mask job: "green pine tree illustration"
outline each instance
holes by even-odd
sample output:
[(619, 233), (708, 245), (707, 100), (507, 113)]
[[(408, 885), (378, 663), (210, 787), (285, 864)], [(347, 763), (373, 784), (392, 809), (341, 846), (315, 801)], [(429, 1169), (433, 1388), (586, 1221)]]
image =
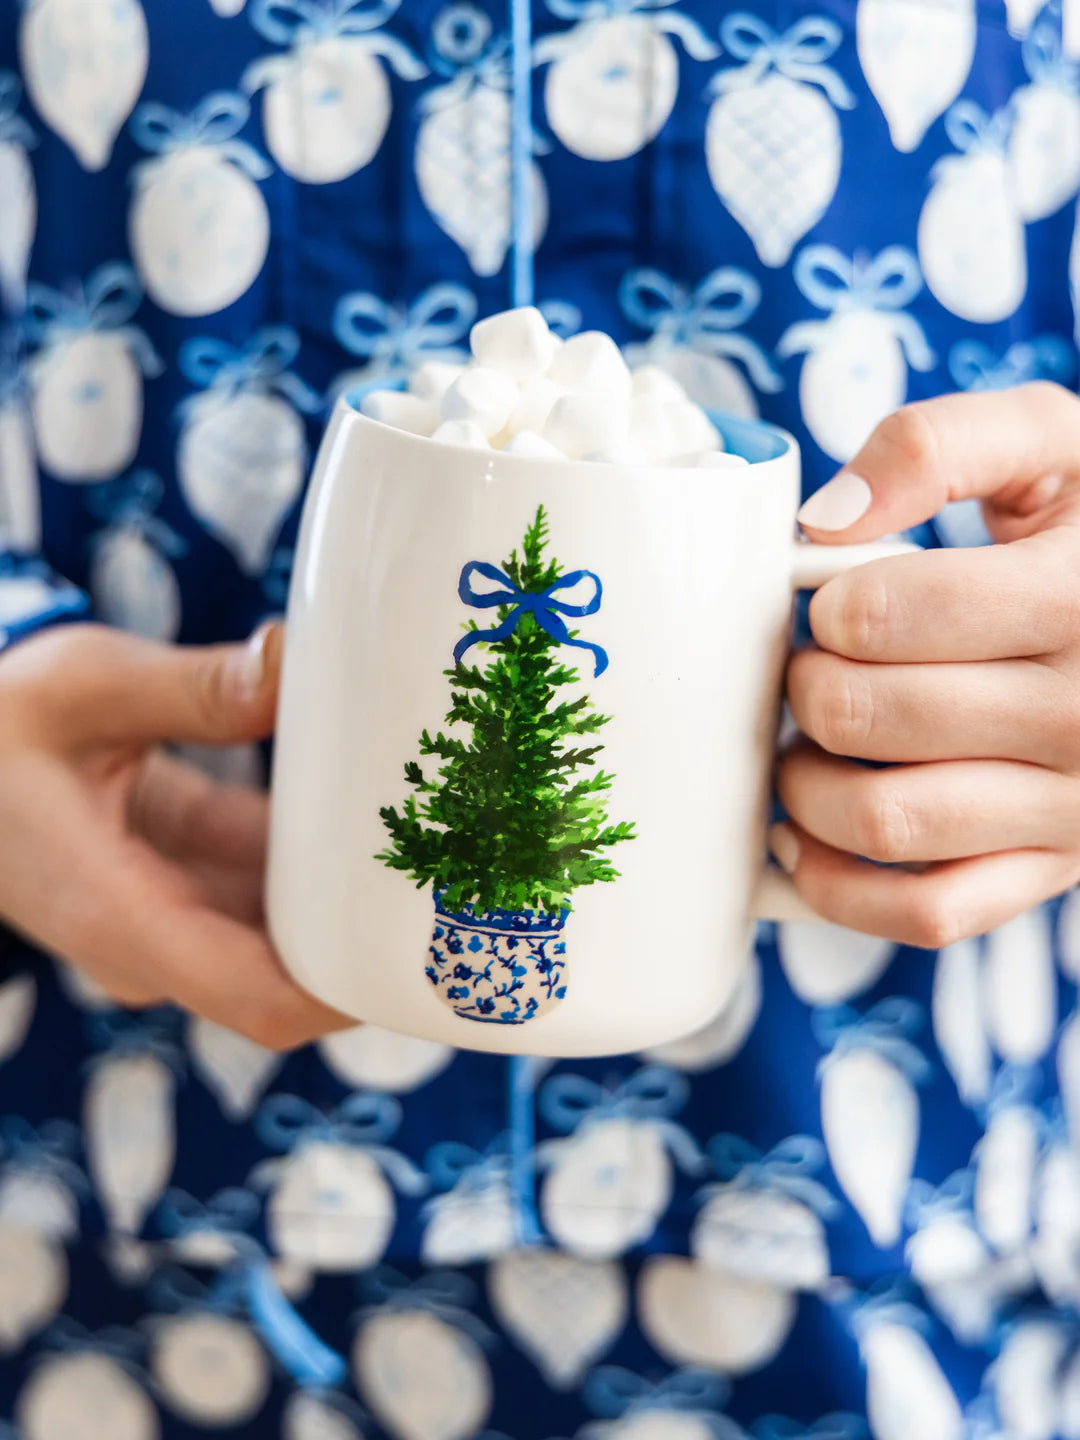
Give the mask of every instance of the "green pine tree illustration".
[[(387, 806), (379, 812), (392, 839), (376, 858), (444, 894), (443, 905), (452, 913), (471, 903), (476, 910), (557, 911), (567, 907), (576, 888), (618, 878), (606, 851), (635, 835), (630, 822), (608, 823), (605, 798), (614, 778), (595, 765), (603, 745), (580, 742), (598, 733), (610, 718), (593, 711), (588, 695), (560, 699), (560, 692), (579, 682), (578, 672), (559, 660), (560, 645), (527, 610), (508, 637), (485, 647), (491, 658), (485, 668), (462, 662), (444, 672), (453, 683), (447, 723), (471, 726), (472, 738), (423, 731), (419, 755), (440, 762), (432, 779), (415, 760), (405, 765), (405, 779), (414, 790), (400, 810)], [(555, 583), (561, 571), (557, 561), (544, 557), (548, 539), (547, 515), (541, 506), (525, 534), (520, 557), (516, 549), (502, 567), (521, 593), (539, 593)], [(499, 624), (508, 619), (512, 606), (498, 608)]]

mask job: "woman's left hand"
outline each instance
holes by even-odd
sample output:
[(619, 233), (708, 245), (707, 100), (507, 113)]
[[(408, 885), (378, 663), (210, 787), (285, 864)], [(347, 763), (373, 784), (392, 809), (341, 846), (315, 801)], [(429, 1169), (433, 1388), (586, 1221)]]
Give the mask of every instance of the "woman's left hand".
[[(1039, 383), (1004, 392), (948, 396), (904, 408), (885, 420), (850, 464), (804, 506), (799, 518), (810, 538), (829, 545), (863, 542), (910, 528), (934, 515), (949, 500), (980, 497), (995, 547), (931, 551), (874, 562), (829, 581), (811, 601), (810, 620), (816, 646), (792, 656), (787, 683), (791, 711), (804, 736), (779, 766), (779, 794), (792, 822), (772, 829), (770, 846), (809, 904), (827, 920), (917, 946), (938, 947), (988, 930), (1080, 881), (1080, 399), (1055, 385)], [(892, 762), (885, 768), (869, 768), (860, 761)]]

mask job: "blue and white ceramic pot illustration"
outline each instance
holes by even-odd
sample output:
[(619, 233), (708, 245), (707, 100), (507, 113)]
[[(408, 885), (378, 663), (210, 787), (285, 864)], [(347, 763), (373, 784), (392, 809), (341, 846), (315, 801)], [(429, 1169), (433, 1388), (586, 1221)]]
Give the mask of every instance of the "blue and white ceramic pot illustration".
[[(472, 561), (462, 569), (458, 589), (461, 600), (472, 607), (497, 610), (498, 625), (486, 630), (471, 624), (455, 648), (448, 725), (473, 727), (471, 743), (458, 733), (421, 734), (420, 753), (439, 762), (433, 779), (415, 761), (405, 765), (405, 779), (414, 790), (400, 810), (385, 806), (380, 813), (392, 840), (377, 858), (434, 891), (435, 916), (425, 973), (441, 999), (461, 1018), (492, 1024), (522, 1024), (554, 1008), (567, 992), (566, 926), (575, 887), (617, 878), (605, 850), (634, 836), (630, 823), (608, 824), (604, 797), (614, 778), (595, 765), (602, 746), (576, 742), (599, 731), (607, 719), (591, 709), (588, 695), (564, 700), (559, 692), (578, 683), (578, 672), (560, 660), (560, 648), (570, 645), (592, 653), (595, 679), (607, 668), (608, 656), (599, 646), (575, 638), (562, 617), (587, 617), (601, 608), (600, 578), (586, 569), (566, 573), (547, 555), (548, 517), (540, 506), (521, 545), (501, 567)], [(476, 643), (491, 657), (485, 667), (464, 659)], [(577, 604), (559, 597), (562, 592), (588, 596)], [(476, 579), (495, 588), (477, 591)]]

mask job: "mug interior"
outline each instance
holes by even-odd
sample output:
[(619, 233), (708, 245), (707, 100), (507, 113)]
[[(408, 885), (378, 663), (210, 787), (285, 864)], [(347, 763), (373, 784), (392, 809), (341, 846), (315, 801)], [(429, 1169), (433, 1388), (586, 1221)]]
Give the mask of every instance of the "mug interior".
[[(707, 409), (707, 414), (722, 436), (726, 450), (745, 459), (752, 465), (776, 460), (785, 454), (794, 444), (792, 437), (779, 427), (763, 421), (738, 417)], [(405, 390), (406, 380), (375, 379), (369, 382), (351, 387), (343, 396), (347, 405), (358, 413), (365, 395), (377, 390)], [(413, 436), (416, 440), (426, 438)]]

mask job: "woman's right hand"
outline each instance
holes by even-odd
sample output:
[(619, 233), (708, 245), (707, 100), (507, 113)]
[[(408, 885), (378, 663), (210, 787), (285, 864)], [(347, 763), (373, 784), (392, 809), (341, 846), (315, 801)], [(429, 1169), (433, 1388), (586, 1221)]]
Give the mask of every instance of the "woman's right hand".
[(290, 1049), (355, 1022), (325, 1007), (298, 987), (285, 972), (267, 937), (262, 909), (267, 827), (267, 798), (241, 786), (216, 784), (192, 766), (165, 754), (161, 743), (229, 744), (263, 738), (273, 729), (281, 649), (281, 626), (264, 626), (247, 645), (188, 648), (159, 645), (94, 624), (45, 631), (0, 656), (0, 917), (40, 946), (77, 967), (121, 1005), (141, 1007), (169, 1001), (274, 1049)]

